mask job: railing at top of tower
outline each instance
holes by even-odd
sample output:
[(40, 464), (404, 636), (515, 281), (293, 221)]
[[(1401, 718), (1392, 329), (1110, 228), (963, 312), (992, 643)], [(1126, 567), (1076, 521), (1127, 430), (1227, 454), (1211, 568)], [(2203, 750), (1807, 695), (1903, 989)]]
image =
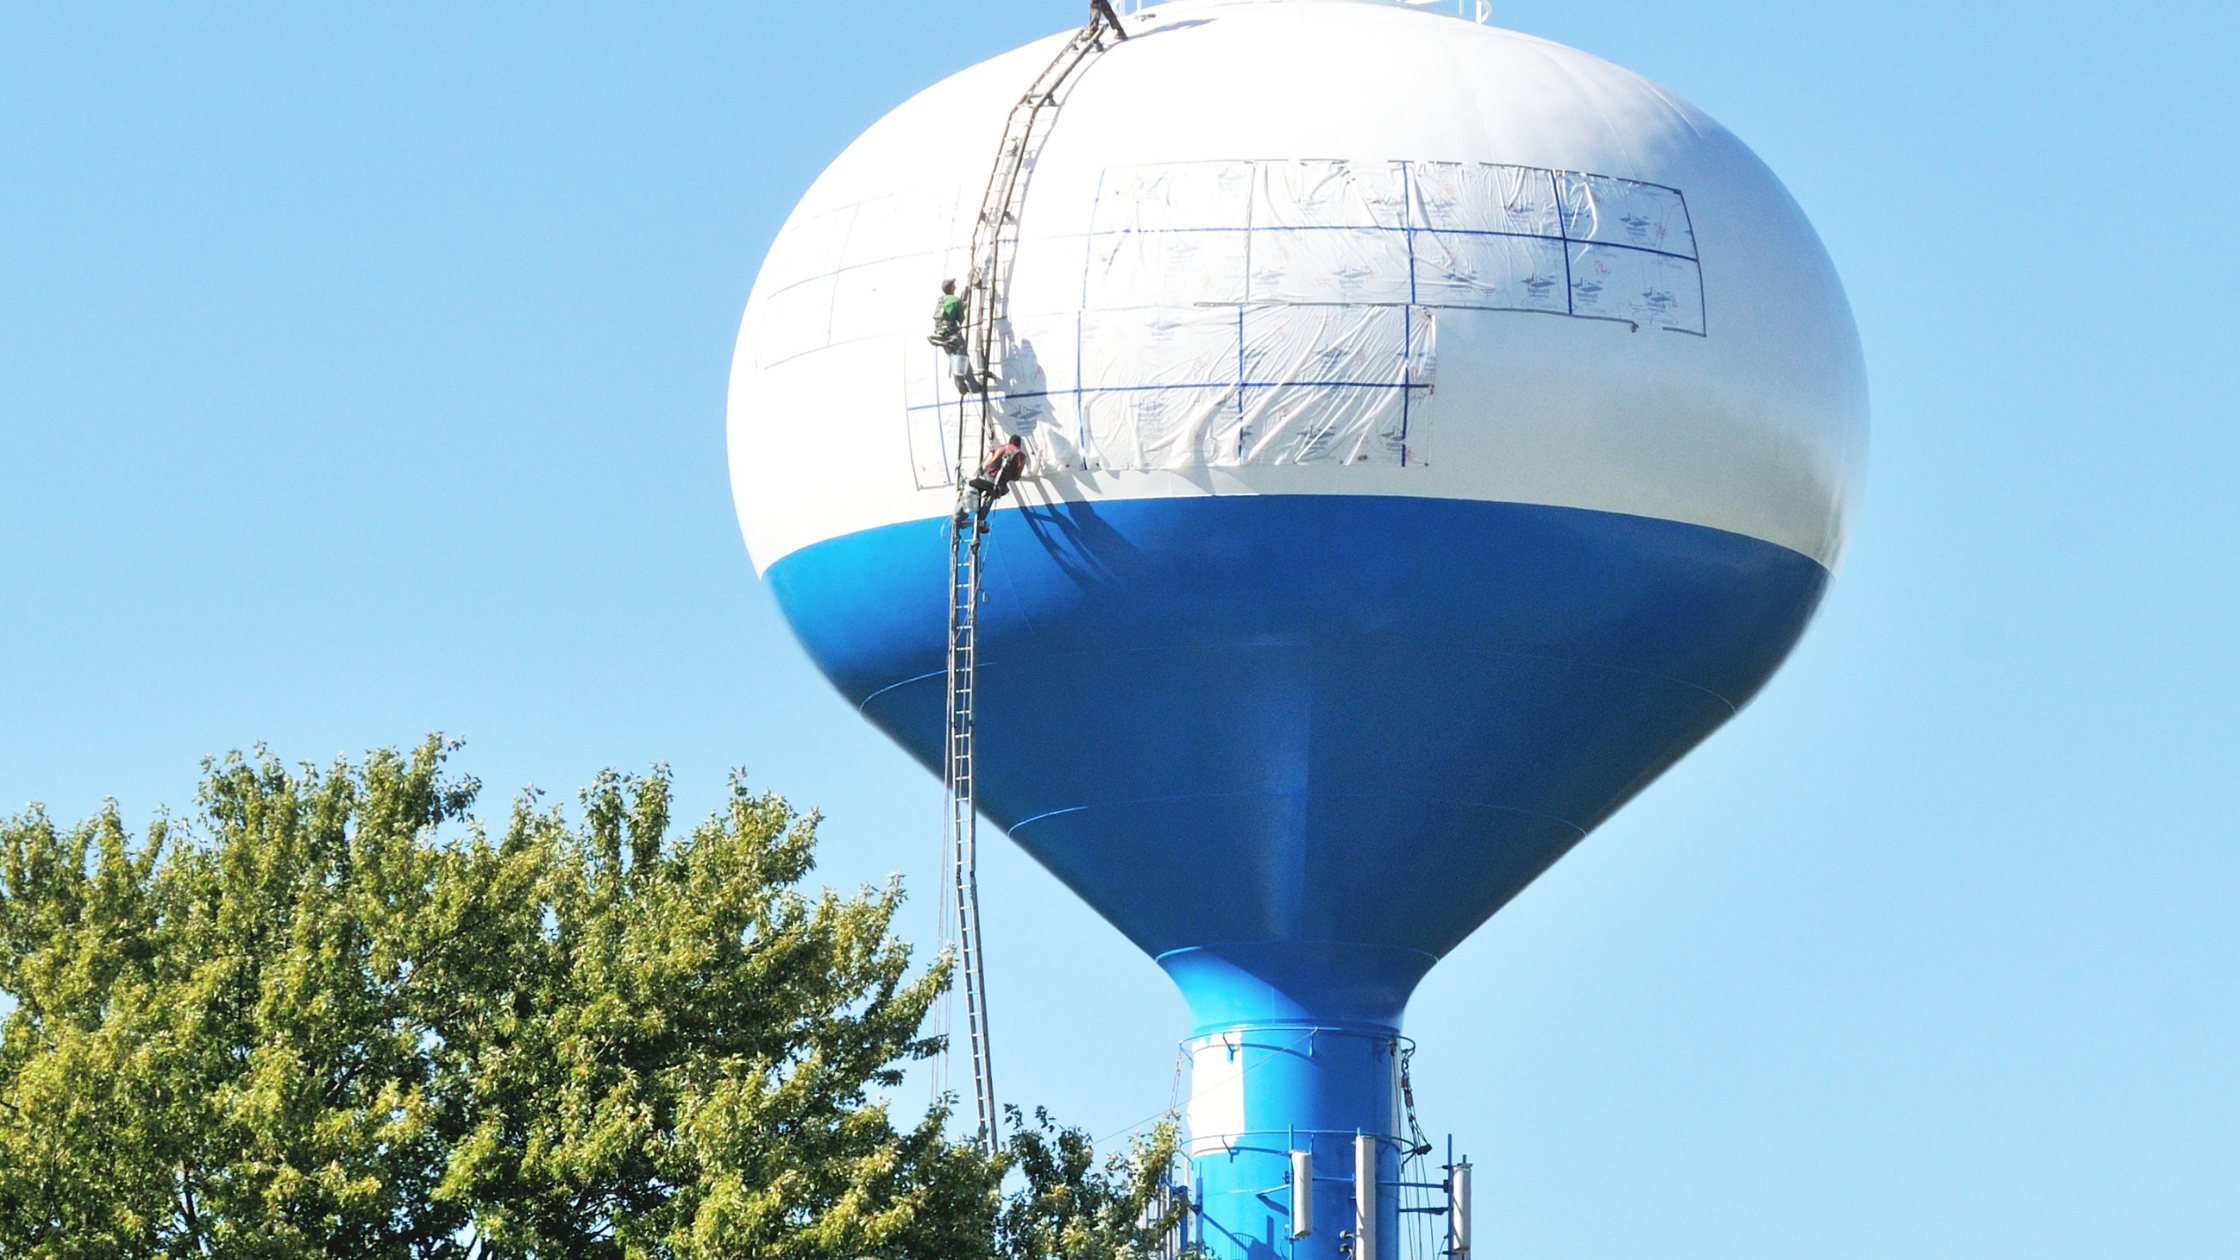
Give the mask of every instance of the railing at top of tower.
[[(1409, 7), (1434, 9), (1442, 12), (1451, 10), (1455, 15), (1482, 25), (1489, 23), (1493, 12), (1492, 0), (1394, 0), (1399, 4)], [(1118, 8), (1123, 16), (1132, 16), (1157, 7), (1162, 0), (1120, 0)]]

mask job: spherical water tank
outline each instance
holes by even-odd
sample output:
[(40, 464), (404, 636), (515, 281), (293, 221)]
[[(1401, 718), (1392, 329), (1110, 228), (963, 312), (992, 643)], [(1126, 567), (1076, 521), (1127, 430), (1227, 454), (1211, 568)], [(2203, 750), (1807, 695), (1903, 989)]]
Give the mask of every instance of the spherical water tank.
[[(1432, 963), (1753, 696), (1799, 638), (1841, 554), (1862, 468), (1867, 406), (1861, 351), (1841, 287), (1810, 225), (1778, 181), (1732, 134), (1671, 92), (1593, 56), (1528, 36), (1372, 0), (1187, 0), (1143, 12), (1070, 83), (1032, 147), (992, 367), (1001, 424), (1026, 438), (1035, 466), (991, 518), (981, 628), (979, 800), (988, 816), (1171, 972), (1190, 1000), (1199, 1067), (1190, 1120), (1212, 1250), (1242, 1258), (1283, 1232), (1265, 1189), (1287, 1176), (1282, 1132), (1339, 1170), (1354, 1132), (1393, 1135), (1392, 1055), (1408, 993)], [(931, 768), (943, 733), (947, 542), (961, 401), (927, 332), (941, 280), (966, 278), (972, 229), (1008, 110), (1067, 37), (1057, 35), (937, 83), (877, 123), (817, 180), (776, 239), (750, 297), (733, 365), (729, 439), (734, 494), (749, 550), (806, 649), (848, 700)], [(1337, 1229), (1326, 1227), (1291, 1253), (1336, 1257)]]

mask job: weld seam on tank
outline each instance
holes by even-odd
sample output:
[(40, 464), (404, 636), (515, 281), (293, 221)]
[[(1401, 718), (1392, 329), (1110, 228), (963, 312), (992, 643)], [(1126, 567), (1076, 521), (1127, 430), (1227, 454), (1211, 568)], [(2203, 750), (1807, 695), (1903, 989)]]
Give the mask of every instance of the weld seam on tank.
[(1588, 832), (1575, 821), (1558, 815), (1473, 799), (1398, 792), (1306, 791), (1230, 792), (1140, 796), (1094, 802), (1042, 812), (1013, 822), (1007, 830), (1015, 832), (1039, 821), (1095, 809), (1144, 804), (1201, 800), (1306, 798), (1329, 800), (1393, 800), (1422, 801), (1504, 813), (1556, 823), (1573, 829), (1583, 838)]

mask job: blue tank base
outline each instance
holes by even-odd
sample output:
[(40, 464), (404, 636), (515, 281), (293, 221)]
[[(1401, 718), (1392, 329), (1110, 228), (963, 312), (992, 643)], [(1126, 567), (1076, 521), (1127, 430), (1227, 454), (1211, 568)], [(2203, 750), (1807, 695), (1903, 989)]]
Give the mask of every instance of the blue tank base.
[[(977, 623), (976, 790), (984, 814), (1153, 957), (1198, 947), (1260, 980), (1295, 1013), (1330, 1022), (1396, 1024), (1410, 976), (1393, 959), (1273, 966), (1238, 952), (1349, 943), (1425, 960), (1451, 950), (1608, 815), (1745, 704), (1801, 633), (1828, 580), (1807, 556), (1754, 538), (1685, 523), (1549, 505), (1363, 495), (1234, 495), (1002, 506), (984, 543), (986, 601)], [(949, 533), (946, 516), (880, 526), (803, 547), (767, 570), (773, 593), (815, 663), (864, 714), (937, 774), (945, 745)], [(1194, 1027), (1262, 1018), (1256, 998), (1239, 1010), (1196, 1009)]]

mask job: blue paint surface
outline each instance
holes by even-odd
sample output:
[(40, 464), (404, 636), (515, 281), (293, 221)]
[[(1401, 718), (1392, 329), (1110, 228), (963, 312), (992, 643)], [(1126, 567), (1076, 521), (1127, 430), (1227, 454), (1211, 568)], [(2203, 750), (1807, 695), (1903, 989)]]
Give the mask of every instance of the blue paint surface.
[[(1793, 646), (1826, 588), (1827, 572), (1807, 557), (1745, 536), (1668, 521), (1550, 506), (1370, 496), (1266, 496), (1143, 500), (999, 511), (987, 541), (977, 718), (979, 799), (987, 815), (1168, 970), (1190, 1003), (1196, 1037), (1217, 1034), (1248, 1062), (1239, 1132), (1194, 1136), (1195, 1235), (1218, 1260), (1340, 1260), (1340, 1235), (1353, 1212), (1350, 1153), (1356, 1133), (1380, 1139), (1380, 1184), (1404, 1179), (1395, 1091), (1399, 1028), (1409, 992), (1440, 957), (1749, 699)], [(818, 665), (876, 723), (932, 769), (939, 761), (945, 716), (946, 535), (940, 520), (844, 535), (787, 556), (768, 571), (780, 605)], [(1315, 1152), (1319, 1227), (1311, 1239), (1289, 1239), (1289, 1149)], [(1398, 1191), (1379, 1190), (1380, 1260), (1397, 1257)]]
[[(1394, 1037), (1295, 1025), (1255, 1025), (1226, 1032), (1210, 1051), (1214, 1073), (1235, 1071), (1245, 1094), (1246, 1128), (1218, 1144), (1194, 1143), (1190, 1183), (1198, 1212), (1189, 1234), (1211, 1255), (1226, 1260), (1340, 1260), (1340, 1236), (1354, 1228), (1354, 1139), (1363, 1132), (1377, 1139), (1379, 1258), (1398, 1260), (1402, 1198), (1397, 1182), (1436, 1180), (1443, 1174), (1411, 1155), (1393, 1107), (1400, 1046)], [(1292, 1205), (1301, 1188), (1291, 1180), (1291, 1150), (1311, 1152), (1313, 1160), (1314, 1233), (1305, 1239), (1290, 1238)]]
[[(1797, 641), (1828, 579), (1809, 557), (1742, 535), (1656, 519), (1540, 505), (1376, 496), (1235, 496), (1127, 501), (999, 511), (987, 538), (979, 705), (980, 801), (987, 815), (1182, 982), (1201, 1030), (1272, 1018), (1397, 1028), (1406, 996), (1424, 970), (1747, 700)], [(878, 528), (812, 545), (777, 562), (768, 577), (799, 638), (837, 687), (930, 769), (938, 764), (944, 710), (946, 541), (941, 520)]]

